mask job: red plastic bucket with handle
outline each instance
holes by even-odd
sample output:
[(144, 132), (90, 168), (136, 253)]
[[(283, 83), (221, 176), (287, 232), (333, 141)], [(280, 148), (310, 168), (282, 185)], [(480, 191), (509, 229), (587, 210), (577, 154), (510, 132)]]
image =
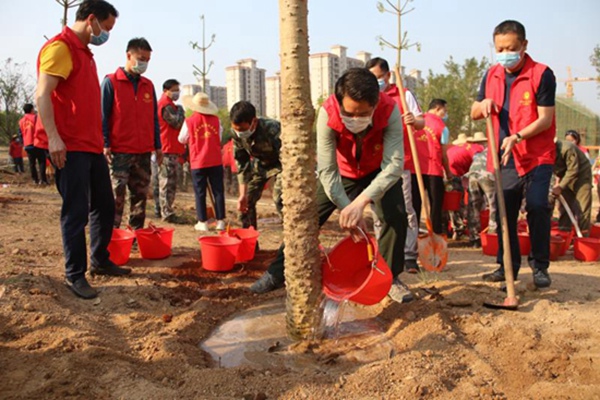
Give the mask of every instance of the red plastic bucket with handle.
[(550, 260), (552, 261), (556, 261), (561, 256), (565, 244), (565, 240), (560, 236), (551, 236), (550, 247)]
[(520, 250), (520, 254), (526, 256), (531, 252), (531, 243), (529, 234), (526, 232), (520, 232), (519, 234), (518, 232), (518, 237)]
[(574, 255), (577, 260), (588, 262), (594, 262), (600, 260), (600, 239), (596, 238), (580, 237), (575, 238), (574, 251)]
[(224, 236), (206, 236), (198, 238), (200, 246), (202, 261), (202, 267), (207, 270), (212, 271), (217, 271), (221, 272), (233, 269), (238, 251), (242, 242), (240, 239), (234, 237)]
[(168, 228), (156, 227), (151, 225), (147, 228), (139, 229), (135, 231), (135, 233), (142, 258), (147, 259), (163, 259), (168, 257), (171, 255), (172, 247), (172, 241), (174, 230), (174, 228)]
[(457, 211), (460, 209), (460, 205), (461, 197), (463, 196), (463, 192), (459, 191), (447, 191), (444, 193), (443, 204), (443, 210), (448, 211)]
[(559, 236), (563, 238), (565, 242), (562, 250), (560, 254), (560, 256), (564, 256), (571, 245), (574, 233), (574, 231), (573, 230), (569, 231), (565, 231), (555, 228), (557, 229), (551, 229), (551, 235), (555, 236)]
[(499, 247), (498, 242), (498, 237), (496, 233), (489, 233), (485, 232), (481, 232), (480, 237), (482, 246), (482, 250), (484, 255), (493, 256), (497, 256), (498, 251)]
[(590, 237), (595, 238), (600, 238), (600, 223), (594, 223), (591, 225), (590, 232)]
[(259, 232), (252, 227), (250, 228), (244, 228), (230, 229), (226, 231), (221, 231), (220, 235), (228, 236), (240, 239), (241, 243), (237, 255), (235, 262), (245, 262), (249, 261), (253, 259), (255, 255), (256, 244), (259, 236)]
[(337, 301), (349, 300), (364, 305), (372, 305), (381, 301), (389, 292), (392, 282), (392, 274), (386, 262), (377, 250), (375, 239), (369, 237), (356, 243), (350, 236), (341, 240), (328, 252), (322, 265), (322, 274), (323, 292), (330, 298)]
[(110, 260), (117, 265), (124, 265), (129, 261), (131, 250), (135, 237), (135, 233), (129, 230), (114, 228), (112, 234), (111, 240), (108, 246), (108, 250), (110, 254)]

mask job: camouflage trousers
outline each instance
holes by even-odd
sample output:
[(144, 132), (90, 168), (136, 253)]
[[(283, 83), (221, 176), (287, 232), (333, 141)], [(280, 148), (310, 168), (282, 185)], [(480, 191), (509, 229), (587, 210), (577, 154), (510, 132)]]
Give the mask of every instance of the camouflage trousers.
[[(464, 196), (461, 196), (460, 205), (460, 209), (457, 211), (448, 211), (448, 214), (453, 233), (459, 236), (463, 235), (465, 231), (466, 227), (464, 221), (464, 219), (467, 213), (467, 208), (464, 202)], [(446, 186), (450, 185), (452, 187), (451, 191), (459, 191), (463, 193), (465, 189), (466, 183), (466, 178), (458, 177), (454, 177), (454, 178), (446, 182)], [(443, 226), (446, 227), (447, 225), (446, 221)], [(465, 180), (463, 185), (463, 179)]]
[[(256, 204), (261, 197), (265, 186), (270, 178), (264, 173), (254, 173), (251, 180), (247, 185), (247, 203), (248, 207), (247, 212), (240, 214), (240, 220), (244, 229), (252, 226), (256, 229), (258, 229), (257, 222)], [(282, 200), (282, 191), (281, 174), (278, 174), (274, 177), (274, 181), (272, 189), (272, 197), (279, 215), (282, 216), (283, 203)]]
[(473, 174), (469, 179), (469, 200), (467, 210), (467, 219), (470, 241), (474, 241), (480, 238), (481, 225), (480, 216), (480, 212), (486, 204), (489, 211), (489, 217), (488, 232), (493, 233), (497, 231), (496, 215), (497, 211), (495, 193), (495, 181), (489, 176), (478, 174)]
[(179, 155), (175, 154), (165, 154), (163, 160), (158, 176), (160, 207), (161, 215), (163, 220), (168, 218), (174, 214), (173, 205), (177, 189), (177, 176), (179, 164)]
[(145, 211), (150, 182), (151, 172), (151, 153), (135, 154), (117, 153), (113, 153), (113, 159), (111, 165), (111, 177), (115, 199), (115, 212), (114, 227), (119, 228), (122, 220), (125, 203), (127, 189), (129, 189), (130, 212), (128, 225), (135, 229), (139, 229), (144, 227), (145, 219)]

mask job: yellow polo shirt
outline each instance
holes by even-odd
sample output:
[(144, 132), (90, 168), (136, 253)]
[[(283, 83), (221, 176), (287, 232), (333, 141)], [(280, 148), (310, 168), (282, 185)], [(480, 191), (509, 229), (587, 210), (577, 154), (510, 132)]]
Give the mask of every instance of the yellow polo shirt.
[(67, 79), (73, 68), (72, 60), (69, 48), (63, 41), (57, 40), (45, 47), (42, 51), (40, 57), (40, 72), (50, 75), (62, 77), (63, 79)]

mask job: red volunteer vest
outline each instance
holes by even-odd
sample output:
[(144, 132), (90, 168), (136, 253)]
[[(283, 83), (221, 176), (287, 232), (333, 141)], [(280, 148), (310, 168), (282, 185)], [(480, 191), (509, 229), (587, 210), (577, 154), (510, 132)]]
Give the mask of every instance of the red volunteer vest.
[(36, 115), (32, 113), (23, 115), (19, 122), (19, 126), (22, 134), (24, 147), (27, 147), (33, 145), (35, 130), (36, 119)]
[(170, 106), (176, 109), (176, 106), (170, 97), (165, 94), (163, 94), (158, 102), (158, 114), (162, 148), (162, 152), (166, 154), (183, 154), (185, 151), (185, 146), (178, 141), (179, 130), (172, 127), (162, 118), (163, 110), (166, 106)]
[(47, 134), (41, 122), (41, 118), (37, 118), (35, 128), (34, 139), (33, 143), (35, 147), (43, 149), (48, 150), (48, 139)]
[[(409, 171), (414, 174), (415, 172), (414, 166), (414, 162), (408, 136), (408, 131), (407, 126), (403, 123), (404, 145), (404, 169)], [(405, 113), (402, 104), (401, 100), (399, 96), (399, 91), (398, 87), (393, 83), (385, 93), (393, 99), (396, 103), (398, 105), (401, 116)], [(409, 89), (404, 89), (405, 94)], [(421, 161), (422, 166), (424, 161)]]
[[(61, 79), (58, 85), (51, 95), (54, 111), (54, 118), (58, 132), (68, 151), (76, 151), (96, 153), (103, 153), (103, 144), (101, 106), (101, 98), (96, 66), (92, 53), (87, 46), (83, 44), (70, 28), (65, 27), (62, 32), (47, 42), (44, 47), (58, 40), (62, 41), (68, 46), (72, 60), (73, 68), (67, 79)], [(38, 54), (37, 69), (39, 75), (40, 58)]]
[(329, 117), (328, 126), (336, 132), (337, 143), (336, 148), (337, 161), (341, 176), (353, 179), (359, 179), (375, 171), (381, 167), (383, 152), (383, 131), (388, 125), (389, 118), (394, 109), (395, 101), (384, 93), (380, 93), (379, 102), (375, 110), (372, 123), (373, 125), (366, 135), (362, 140), (362, 155), (359, 163), (356, 159), (356, 152), (357, 148), (356, 135), (346, 129), (341, 119), (339, 105), (334, 95), (330, 96), (323, 105)]
[(189, 141), (190, 163), (191, 169), (196, 169), (212, 167), (222, 165), (222, 159), (219, 130), (220, 124), (217, 116), (198, 113), (194, 111), (193, 115), (186, 119), (189, 136)]
[[(532, 60), (530, 56), (526, 53), (524, 66), (512, 85), (510, 93), (509, 129), (512, 136), (533, 122), (538, 118), (536, 95), (543, 73), (548, 67)], [(548, 129), (529, 139), (521, 141), (514, 147), (513, 154), (517, 171), (521, 177), (537, 166), (546, 164), (550, 165), (554, 164), (556, 152), (553, 140), (556, 133), (555, 115), (553, 117), (552, 124)], [(485, 97), (490, 98), (501, 107), (505, 97), (505, 69), (497, 64), (490, 68), (486, 82), (486, 90)], [(499, 117), (496, 113), (492, 118), (497, 142), (499, 148)], [(492, 157), (488, 157), (488, 170), (493, 171)]]
[(9, 154), (11, 158), (22, 158), (23, 156), (23, 148), (22, 144), (14, 140), (13, 139), (10, 143), (9, 148)]
[(424, 113), (425, 126), (423, 130), (419, 131), (419, 135), (424, 135), (425, 137), (428, 153), (427, 158), (423, 158), (419, 152), (419, 159), (421, 164), (425, 164), (424, 173), (433, 176), (443, 176), (444, 172), (442, 157), (442, 150), (441, 139), (445, 124), (439, 116), (429, 113)]
[(122, 69), (118, 68), (114, 74), (107, 75), (111, 82), (114, 90), (114, 99), (112, 113), (110, 117), (110, 132), (109, 139), (112, 152), (134, 154), (140, 154), (155, 151), (154, 138), (154, 87), (151, 81), (140, 75), (137, 88), (137, 93), (135, 93), (133, 84)]

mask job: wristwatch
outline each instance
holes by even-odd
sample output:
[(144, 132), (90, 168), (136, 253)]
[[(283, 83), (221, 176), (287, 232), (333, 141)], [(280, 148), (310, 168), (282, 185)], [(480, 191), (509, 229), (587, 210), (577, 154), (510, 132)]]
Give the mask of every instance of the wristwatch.
[(520, 143), (523, 139), (523, 138), (520, 133), (516, 133), (517, 141), (515, 142)]

